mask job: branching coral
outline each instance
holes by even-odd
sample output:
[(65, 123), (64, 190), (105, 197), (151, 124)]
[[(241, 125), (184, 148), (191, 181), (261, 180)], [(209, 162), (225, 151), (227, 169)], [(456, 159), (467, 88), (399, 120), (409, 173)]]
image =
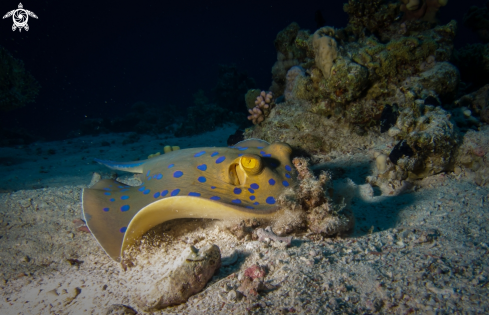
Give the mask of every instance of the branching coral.
[(273, 100), (273, 96), (272, 92), (268, 92), (262, 91), (256, 99), (254, 108), (248, 110), (251, 115), (247, 117), (249, 121), (250, 119), (255, 125), (261, 123), (269, 114), (271, 109), (275, 104)]

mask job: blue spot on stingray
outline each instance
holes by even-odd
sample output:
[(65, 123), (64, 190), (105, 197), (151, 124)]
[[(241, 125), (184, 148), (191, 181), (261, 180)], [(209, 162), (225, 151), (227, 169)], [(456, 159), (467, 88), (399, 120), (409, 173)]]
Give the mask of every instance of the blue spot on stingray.
[(150, 176), (150, 171), (148, 171), (146, 175), (146, 176)]
[(109, 192), (105, 192), (104, 195), (111, 195), (111, 193)]
[(121, 195), (121, 200), (125, 200), (129, 199), (129, 196), (125, 195), (123, 195), (122, 197)]
[(255, 189), (259, 189), (259, 185), (255, 183), (254, 183), (250, 185), (251, 188), (257, 190)]
[(127, 227), (122, 227), (120, 230), (121, 233), (125, 233), (127, 229)]
[(249, 197), (250, 200), (255, 200), (256, 198), (256, 197), (252, 195), (252, 196)]
[(115, 199), (113, 198), (110, 199), (111, 202), (115, 202)]
[(274, 197), (270, 196), (268, 198), (267, 196), (266, 203), (269, 204), (275, 204), (276, 201), (275, 201)]
[(157, 175), (153, 175), (152, 178), (156, 178)]
[(170, 168), (174, 167), (174, 164), (171, 164), (167, 167)]
[(137, 190), (140, 191), (141, 191), (141, 192), (145, 190), (146, 189), (143, 185), (143, 187), (141, 187)]
[(206, 178), (202, 176), (198, 178), (198, 181), (202, 183), (206, 182)]
[(107, 186), (110, 187), (112, 187), (112, 185)]
[(189, 194), (187, 195), (192, 196), (197, 196), (197, 197), (201, 196), (201, 194), (196, 192), (189, 192)]
[(195, 157), (199, 157), (205, 154), (207, 152), (203, 151), (201, 151), (197, 153), (193, 156)]
[(209, 198), (212, 200), (220, 200), (221, 198), (217, 196), (213, 196)]
[(267, 154), (266, 152), (262, 151), (260, 151), (260, 154), (264, 157), (271, 157), (271, 154)]
[(244, 155), (245, 154), (238, 154), (238, 157), (240, 157)]
[(289, 183), (285, 180), (282, 182), (283, 186), (288, 187), (289, 185)]
[(123, 189), (125, 187), (123, 186), (118, 186), (119, 189)]
[(112, 189), (108, 188), (102, 188), (105, 190), (110, 191)]
[(168, 194), (168, 190), (165, 190), (161, 192), (161, 197), (163, 197), (167, 195)]
[(201, 164), (203, 165), (198, 165), (197, 168), (198, 169), (202, 171), (206, 171), (207, 167), (207, 165), (205, 164)]
[(278, 166), (276, 163), (272, 162), (271, 161), (270, 166), (274, 168)]
[(255, 202), (252, 204), (256, 205), (259, 205), (259, 202)]
[(265, 147), (261, 146), (256, 147), (259, 149), (263, 149)]
[(253, 189), (249, 188), (248, 187), (248, 191), (253, 194), (255, 191)]
[(150, 193), (150, 189), (147, 189), (142, 193), (146, 195)]
[(249, 148), (247, 147), (240, 147), (239, 150), (242, 151), (246, 150)]
[(172, 191), (170, 195), (173, 196), (175, 196), (179, 194), (180, 190), (181, 189), (176, 189)]
[(239, 194), (243, 191), (239, 188), (234, 188), (233, 192), (235, 193), (233, 194)]
[(239, 199), (235, 199), (231, 201), (234, 203), (239, 204), (241, 203), (241, 200)]
[(156, 177), (157, 180), (159, 180), (164, 176), (161, 174), (157, 174)]
[(160, 192), (156, 192), (153, 197), (156, 198), (160, 197)]
[(273, 179), (269, 179), (269, 181), (268, 181), (270, 185), (275, 185), (275, 183), (276, 183), (274, 179), (272, 178)]
[(124, 192), (130, 190), (128, 189), (124, 189), (120, 190), (120, 192)]
[(246, 208), (250, 209), (254, 209), (254, 207), (250, 206), (246, 206)]
[(148, 181), (151, 180), (151, 177), (148, 177), (147, 179)]
[(103, 208), (104, 213), (105, 212), (108, 212), (110, 210), (108, 209), (110, 208), (107, 207)]
[(225, 156), (222, 156), (218, 158), (215, 162), (217, 164), (218, 164), (224, 161), (225, 160)]
[(121, 207), (121, 211), (124, 212), (128, 211), (130, 208), (130, 206), (128, 205), (124, 205)]
[(211, 156), (212, 157), (213, 157), (219, 154), (220, 153), (216, 151), (212, 153)]
[(176, 171), (173, 173), (173, 177), (176, 178), (181, 178), (179, 177), (183, 176), (183, 172), (181, 171)]
[(288, 171), (291, 171), (292, 170), (290, 166), (289, 165), (285, 165), (285, 169)]
[(215, 186), (211, 186), (211, 189), (215, 189), (217, 187)]
[(285, 176), (290, 179), (292, 177), (290, 175), (286, 173)]

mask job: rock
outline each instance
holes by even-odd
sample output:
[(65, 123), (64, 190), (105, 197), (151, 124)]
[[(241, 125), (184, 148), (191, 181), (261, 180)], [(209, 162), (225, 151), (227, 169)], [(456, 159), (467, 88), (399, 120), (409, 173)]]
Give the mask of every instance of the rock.
[(75, 288), (69, 292), (69, 296), (64, 299), (65, 305), (65, 306), (72, 302), (73, 300), (77, 298), (77, 297), (81, 292), (82, 291), (81, 288), (77, 287)]
[(212, 277), (217, 269), (221, 266), (221, 254), (218, 245), (209, 245), (199, 250), (192, 246), (183, 252), (181, 256), (176, 259), (173, 268), (166, 272), (164, 276), (155, 282), (152, 289), (147, 292), (141, 292), (136, 298), (140, 307), (147, 312), (158, 310), (173, 305), (180, 304), (187, 301), (189, 297), (202, 290), (207, 283)]
[(105, 315), (136, 315), (137, 313), (135, 310), (130, 307), (120, 304), (114, 304), (107, 308)]

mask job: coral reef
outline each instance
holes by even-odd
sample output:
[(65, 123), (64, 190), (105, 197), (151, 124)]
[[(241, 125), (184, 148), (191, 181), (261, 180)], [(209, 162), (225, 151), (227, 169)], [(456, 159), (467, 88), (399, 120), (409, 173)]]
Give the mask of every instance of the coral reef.
[(366, 178), (370, 184), (380, 187), (383, 191), (386, 186), (396, 187), (400, 190), (404, 188), (406, 180), (410, 181), (447, 171), (453, 170), (456, 151), (461, 142), (458, 130), (451, 119), (452, 114), (438, 106), (426, 105), (423, 100), (417, 100), (412, 108), (406, 108), (401, 110), (394, 126), (387, 131), (398, 143), (391, 149), (387, 148), (375, 154), (377, 173)]
[(471, 6), (465, 14), (463, 18), (463, 24), (468, 27), (472, 29), (473, 31), (477, 33), (484, 43), (489, 43), (489, 1), (485, 2), (485, 7), (480, 8), (476, 6)]
[(40, 85), (30, 73), (26, 71), (22, 61), (14, 58), (7, 50), (0, 46), (0, 111), (9, 111), (26, 105), (26, 104), (34, 101), (39, 92)]
[(389, 28), (399, 14), (400, 3), (393, 3), (380, 0), (349, 0), (343, 7), (344, 11), (349, 15), (349, 26), (350, 31), (358, 35), (363, 34), (365, 29), (372, 33), (381, 33)]
[(137, 298), (140, 307), (146, 311), (153, 311), (186, 302), (189, 297), (202, 290), (208, 281), (209, 281), (221, 264), (221, 256), (219, 248), (215, 245), (208, 245), (199, 250), (192, 246), (187, 250), (182, 253), (182, 255), (175, 260), (174, 267), (153, 284), (153, 288), (144, 294), (140, 294)]
[(489, 83), (489, 43), (487, 44), (469, 44), (459, 49), (455, 50), (451, 61), (459, 70), (461, 75), (461, 80), (468, 86), (464, 87), (466, 91), (473, 91)]
[(273, 100), (273, 93), (269, 92), (261, 91), (260, 95), (256, 98), (255, 103), (255, 107), (248, 110), (250, 114), (248, 117), (248, 120), (251, 120), (255, 125), (263, 122), (273, 108), (275, 104)]
[(489, 135), (489, 126), (485, 125), (479, 131), (469, 130), (464, 136), (462, 145), (457, 150), (454, 170), (455, 174), (459, 175), (463, 172), (479, 186), (489, 186), (489, 142), (488, 143)]
[(439, 9), (447, 4), (448, 0), (401, 0), (403, 4), (401, 5), (400, 9), (404, 14), (403, 21), (418, 20), (426, 21), (432, 23), (437, 23), (436, 14)]
[(472, 93), (463, 96), (459, 99), (454, 102), (456, 107), (466, 107), (470, 111), (470, 115), (465, 115), (470, 117), (474, 114), (479, 117), (482, 122), (489, 124), (489, 84)]
[[(379, 136), (379, 129), (386, 139), (392, 139), (393, 146), (376, 155), (379, 174), (372, 183), (398, 182), (417, 179), (453, 169), (454, 153), (460, 142), (458, 124), (463, 132), (467, 128), (479, 128), (478, 119), (466, 116), (470, 112), (453, 103), (459, 91), (460, 74), (457, 68), (448, 61), (452, 58), (453, 40), (458, 26), (454, 20), (444, 25), (434, 25), (435, 12), (447, 1), (406, 1), (400, 6), (384, 1), (350, 1), (344, 8), (351, 15), (349, 24), (344, 30), (324, 26), (311, 35), (308, 31), (300, 30), (297, 24), (291, 24), (277, 36), (276, 45), (279, 54), (289, 54), (289, 59), (296, 61), (286, 74), (274, 75), (272, 88), (284, 92), (285, 101), (272, 109), (267, 119), (244, 132), (246, 138), (260, 138), (270, 141), (283, 141), (295, 148), (311, 154), (320, 154), (333, 151), (347, 152), (371, 142)], [(394, 19), (394, 14), (398, 9), (423, 12), (416, 18), (408, 16), (402, 21)], [(368, 8), (369, 3), (376, 11)], [(368, 37), (364, 30), (371, 32)], [(479, 109), (476, 115), (484, 111)]]
[[(255, 88), (256, 84), (253, 78), (250, 78), (245, 72), (239, 71), (236, 65), (219, 65), (218, 72), (218, 80), (216, 85), (213, 90), (214, 96), (214, 101), (217, 106), (228, 111), (240, 112), (245, 105), (244, 102), (244, 94), (250, 89)], [(205, 105), (195, 103), (196, 106)]]

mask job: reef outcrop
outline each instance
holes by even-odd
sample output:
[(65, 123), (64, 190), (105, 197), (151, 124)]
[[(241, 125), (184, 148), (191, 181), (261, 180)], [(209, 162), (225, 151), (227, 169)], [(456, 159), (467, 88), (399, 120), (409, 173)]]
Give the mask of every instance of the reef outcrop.
[[(456, 152), (464, 140), (463, 133), (469, 130), (479, 130), (487, 120), (487, 87), (481, 87), (476, 92), (460, 97), (463, 90), (462, 78), (467, 75), (465, 70), (461, 73), (457, 65), (463, 63), (466, 58), (458, 52), (454, 55), (453, 40), (457, 31), (457, 23), (453, 20), (443, 25), (437, 24), (436, 12), (447, 4), (447, 0), (404, 0), (399, 2), (376, 0), (361, 1), (351, 0), (343, 7), (350, 17), (349, 24), (341, 30), (327, 25), (313, 32), (301, 29), (297, 23), (292, 23), (277, 35), (275, 46), (277, 50), (277, 61), (272, 69), (272, 83), (270, 87), (277, 104), (261, 123), (245, 131), (245, 138), (259, 138), (269, 141), (285, 141), (296, 149), (311, 154), (326, 154), (333, 151), (350, 152), (355, 148), (367, 148), (380, 139), (393, 144), (380, 151), (379, 170), (370, 180), (372, 184), (418, 179), (445, 171), (453, 171), (456, 164)], [(484, 55), (485, 48), (480, 48), (478, 56)]]

